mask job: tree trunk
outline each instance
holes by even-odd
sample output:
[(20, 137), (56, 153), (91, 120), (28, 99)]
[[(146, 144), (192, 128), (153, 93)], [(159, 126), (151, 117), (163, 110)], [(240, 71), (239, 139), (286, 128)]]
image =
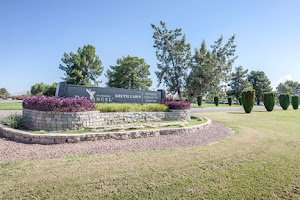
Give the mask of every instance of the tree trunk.
[(180, 89), (178, 92), (179, 99), (182, 100), (181, 93)]

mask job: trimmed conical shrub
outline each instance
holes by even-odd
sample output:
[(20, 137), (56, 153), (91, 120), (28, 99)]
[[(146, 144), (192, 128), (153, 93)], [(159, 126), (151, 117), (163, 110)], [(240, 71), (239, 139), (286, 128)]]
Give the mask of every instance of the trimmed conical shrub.
[(214, 102), (217, 107), (219, 104), (219, 97), (215, 96), (217, 97), (214, 97)]
[(280, 106), (281, 106), (283, 110), (287, 110), (290, 104), (290, 95), (286, 93), (282, 93), (281, 95), (280, 93), (279, 100)]
[(293, 109), (297, 110), (300, 102), (299, 101), (299, 96), (295, 95), (293, 96), (292, 97), (292, 103)]
[(230, 107), (232, 104), (232, 97), (228, 97), (228, 103)]
[(268, 93), (264, 93), (263, 98), (264, 105), (267, 111), (272, 111), (275, 105), (276, 96), (275, 92), (266, 92)]
[(240, 98), (238, 99), (241, 106), (242, 104), (242, 97), (238, 97)]
[(251, 113), (252, 110), (255, 102), (255, 90), (247, 90), (242, 92), (242, 104), (244, 109), (246, 113)]
[(201, 106), (202, 102), (202, 96), (197, 96), (197, 100), (198, 106)]

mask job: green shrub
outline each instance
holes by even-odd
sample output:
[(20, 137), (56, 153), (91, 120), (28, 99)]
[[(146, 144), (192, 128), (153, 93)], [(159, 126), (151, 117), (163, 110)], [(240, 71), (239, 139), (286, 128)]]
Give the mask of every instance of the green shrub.
[(230, 107), (232, 104), (232, 97), (228, 97), (228, 103)]
[(214, 97), (214, 102), (217, 107), (219, 104), (219, 97), (215, 96), (217, 97)]
[(279, 100), (280, 106), (281, 106), (283, 110), (287, 110), (290, 104), (290, 95), (286, 93), (282, 93), (281, 95), (280, 93)]
[(276, 96), (275, 92), (266, 92), (265, 94), (264, 92), (263, 99), (264, 105), (267, 111), (272, 111), (275, 105)]
[(202, 102), (202, 96), (197, 96), (197, 100), (198, 106), (201, 106)]
[(2, 121), (1, 121), (3, 124), (15, 129), (22, 129), (24, 126), (24, 120), (23, 116), (14, 114), (10, 115), (2, 119)]
[(247, 90), (242, 92), (242, 104), (244, 109), (246, 113), (251, 113), (252, 110), (255, 102), (255, 90)]
[(299, 100), (299, 96), (295, 95), (293, 96), (292, 97), (292, 103), (293, 109), (297, 110), (300, 102)]
[(241, 106), (242, 104), (242, 97), (239, 97), (239, 102)]
[(101, 112), (138, 112), (142, 111), (147, 112), (160, 112), (169, 111), (168, 106), (161, 104), (127, 104), (109, 103), (96, 103), (96, 109), (100, 111)]

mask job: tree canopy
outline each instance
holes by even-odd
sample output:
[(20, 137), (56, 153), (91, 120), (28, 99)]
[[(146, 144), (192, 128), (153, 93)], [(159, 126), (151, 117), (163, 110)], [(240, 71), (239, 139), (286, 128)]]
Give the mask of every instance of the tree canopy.
[(247, 76), (248, 70), (246, 69), (244, 70), (242, 66), (240, 66), (235, 68), (235, 72), (232, 72), (230, 80), (230, 84), (229, 84), (231, 89), (227, 93), (228, 95), (232, 95), (236, 97), (237, 101), (242, 94), (242, 91), (246, 89), (252, 89), (249, 87), (251, 87), (247, 78)]
[(30, 91), (32, 95), (39, 95), (54, 96), (56, 91), (57, 84), (55, 83), (54, 83), (51, 85), (44, 84), (43, 82), (39, 83), (34, 84), (36, 85), (31, 86), (31, 91)]
[(223, 84), (227, 82), (230, 76), (232, 65), (234, 61), (237, 57), (234, 55), (236, 46), (234, 43), (235, 36), (229, 37), (229, 39), (225, 45), (223, 45), (223, 39), (222, 35), (211, 47), (211, 51), (207, 49), (205, 41), (202, 41), (201, 48), (199, 49), (195, 48), (195, 53), (192, 59), (191, 66), (191, 71), (187, 79), (186, 86), (189, 93), (190, 99), (198, 95), (204, 95), (208, 93), (213, 96), (219, 95), (225, 92), (222, 91)]
[(152, 80), (149, 77), (150, 73), (149, 69), (151, 65), (147, 65), (143, 58), (133, 57), (129, 56), (125, 57), (124, 57), (117, 60), (117, 65), (113, 66), (110, 66), (111, 70), (109, 69), (108, 68), (106, 76), (108, 79), (107, 86), (110, 87), (123, 88), (127, 89), (144, 90), (149, 90), (149, 88), (152, 84)]
[(263, 71), (251, 71), (249, 75), (248, 74), (248, 79), (250, 83), (255, 91), (257, 104), (259, 105), (260, 103), (260, 99), (262, 99), (265, 92), (271, 92), (272, 90), (271, 83), (270, 81)]
[(281, 83), (277, 86), (276, 90), (278, 94), (284, 93), (288, 93), (292, 95), (298, 95), (299, 97), (300, 93), (300, 83), (299, 83), (295, 81), (287, 80), (286, 82), (282, 83)]
[(10, 94), (7, 90), (6, 88), (1, 88), (0, 91), (0, 97), (2, 98), (6, 98), (10, 96)]
[(96, 57), (95, 51), (95, 47), (91, 45), (84, 45), (84, 47), (82, 48), (78, 48), (77, 54), (72, 52), (70, 54), (64, 53), (64, 55), (62, 59), (61, 58), (62, 62), (66, 65), (60, 65), (59, 68), (64, 71), (65, 71), (65, 76), (64, 80), (66, 80), (68, 84), (79, 85), (97, 85), (101, 82), (96, 80), (98, 79), (97, 78), (102, 75), (103, 69), (101, 61), (97, 55)]
[(184, 34), (182, 37), (181, 28), (177, 28), (174, 30), (168, 30), (166, 27), (165, 22), (160, 22), (161, 27), (150, 24), (154, 30), (153, 36), (154, 40), (154, 44), (153, 47), (156, 48), (156, 54), (158, 61), (156, 74), (158, 78), (159, 83), (158, 87), (162, 82), (167, 88), (168, 92), (173, 93), (177, 93), (181, 100), (181, 92), (184, 88), (185, 84), (185, 80), (187, 76), (187, 71), (190, 61), (191, 52), (190, 51), (190, 44), (186, 43), (186, 38)]

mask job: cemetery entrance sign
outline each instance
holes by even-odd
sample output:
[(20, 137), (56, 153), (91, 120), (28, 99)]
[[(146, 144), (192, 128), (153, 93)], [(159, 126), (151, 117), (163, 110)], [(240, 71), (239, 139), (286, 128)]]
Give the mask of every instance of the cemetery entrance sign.
[(96, 103), (138, 103), (142, 104), (147, 103), (157, 103), (166, 99), (166, 95), (164, 90), (152, 91), (145, 91), (135, 90), (116, 88), (107, 88), (90, 86), (74, 85), (70, 85), (65, 82), (61, 82), (57, 84), (56, 95), (54, 96), (61, 97), (76, 97), (74, 98), (82, 97), (86, 97)]

